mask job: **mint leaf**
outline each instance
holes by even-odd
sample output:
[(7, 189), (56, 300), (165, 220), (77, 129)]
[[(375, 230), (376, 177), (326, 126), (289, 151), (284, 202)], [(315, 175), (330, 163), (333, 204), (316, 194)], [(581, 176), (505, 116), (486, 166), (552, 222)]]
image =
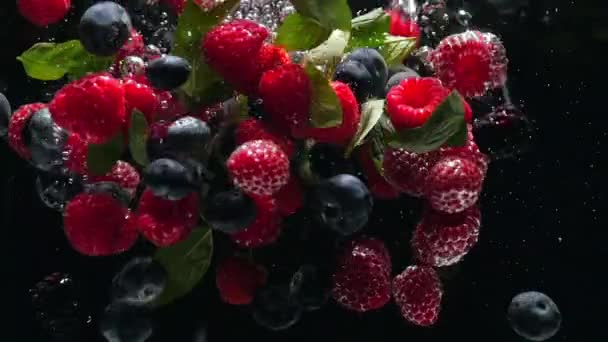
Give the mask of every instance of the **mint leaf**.
[(44, 81), (58, 80), (66, 75), (73, 79), (81, 77), (90, 72), (95, 72), (107, 69), (113, 61), (113, 57), (101, 57), (88, 53), (81, 44), (79, 40), (71, 40), (63, 43), (38, 43), (34, 45), (17, 58), (23, 65), (28, 76), (32, 78)]
[(167, 304), (187, 294), (199, 283), (206, 273), (210, 265), (213, 252), (213, 242), (212, 231), (207, 227), (198, 227), (193, 231), (188, 239), (172, 246), (158, 249), (155, 254), (154, 258), (164, 267), (167, 272), (167, 285), (160, 297), (155, 303), (158, 306)]
[(388, 34), (385, 37), (383, 44), (379, 49), (379, 51), (383, 56), (386, 62), (390, 66), (400, 64), (402, 64), (405, 58), (411, 54), (415, 47), (416, 43), (416, 39), (414, 38), (395, 36)]
[(149, 162), (146, 146), (149, 133), (149, 128), (148, 123), (144, 114), (137, 110), (134, 110), (131, 118), (129, 130), (129, 149), (132, 157), (139, 165), (146, 166)]
[(447, 142), (459, 143), (463, 132), (466, 139), (466, 123), (464, 117), (464, 107), (462, 98), (457, 91), (453, 91), (437, 108), (423, 126), (410, 129), (402, 130), (388, 137), (387, 143), (394, 148), (402, 148), (414, 153), (426, 153), (437, 149), (442, 146)]
[(352, 14), (346, 0), (290, 0), (296, 10), (300, 15), (314, 19), (319, 22), (321, 26), (331, 30), (338, 29), (344, 31), (350, 31), (351, 27)]
[(358, 130), (350, 144), (347, 149), (345, 153), (346, 157), (350, 156), (353, 150), (362, 143), (370, 132), (375, 126), (381, 118), (384, 111), (384, 100), (371, 100), (361, 105), (361, 117)]
[(307, 55), (310, 61), (319, 65), (323, 65), (327, 67), (326, 73), (329, 77), (333, 76), (333, 70), (335, 67), (341, 60), (349, 41), (350, 33), (351, 32), (339, 30), (334, 30), (326, 41), (317, 47), (309, 51)]
[(189, 62), (192, 67), (192, 71), (188, 80), (182, 87), (183, 92), (193, 99), (194, 102), (202, 102), (205, 98), (207, 90), (214, 89), (221, 83), (221, 79), (205, 62), (200, 47), (201, 41), (205, 34), (224, 19), (239, 3), (239, 0), (226, 0), (214, 8), (210, 11), (205, 11), (191, 0), (187, 0), (186, 6), (183, 12), (179, 18), (175, 34), (175, 41), (173, 49), (173, 54), (184, 58)]
[(89, 144), (87, 159), (87, 167), (89, 172), (95, 175), (104, 175), (110, 171), (114, 165), (121, 157), (125, 148), (124, 137), (122, 133), (118, 133), (115, 137), (103, 144)]
[(349, 51), (363, 47), (377, 48), (383, 46), (386, 38), (386, 34), (390, 31), (390, 17), (383, 9), (379, 8), (364, 15), (354, 18), (352, 22), (352, 36), (347, 50)]
[(287, 49), (288, 51), (301, 50), (307, 50), (317, 46), (323, 42), (329, 37), (331, 30), (322, 26), (319, 22), (312, 18), (303, 16), (298, 13), (293, 13), (286, 18), (281, 26), (278, 30), (275, 44), (280, 45)]
[(328, 80), (318, 68), (313, 63), (307, 63), (305, 66), (305, 70), (311, 82), (313, 91), (313, 97), (311, 107), (311, 123), (314, 127), (323, 128), (334, 127), (340, 125), (342, 122), (342, 108), (339, 100), (335, 92), (331, 86)]
[(390, 28), (390, 17), (383, 8), (377, 8), (372, 11), (360, 16), (358, 16), (352, 19), (352, 30), (365, 30), (379, 28), (384, 32), (388, 32)]

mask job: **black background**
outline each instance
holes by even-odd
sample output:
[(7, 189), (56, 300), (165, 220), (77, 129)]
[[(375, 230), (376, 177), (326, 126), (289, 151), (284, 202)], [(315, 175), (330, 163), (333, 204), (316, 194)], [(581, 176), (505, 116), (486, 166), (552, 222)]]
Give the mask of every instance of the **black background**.
[[(539, 290), (552, 296), (563, 313), (563, 327), (553, 341), (608, 341), (608, 331), (603, 327), (608, 301), (605, 278), (608, 255), (608, 221), (606, 217), (606, 155), (608, 129), (606, 125), (606, 60), (604, 52), (608, 46), (608, 5), (580, 0), (530, 0), (523, 16), (500, 18), (490, 5), (493, 1), (474, 0), (473, 25), (493, 29), (504, 39), (510, 60), (509, 85), (514, 100), (535, 122), (537, 135), (532, 152), (519, 159), (491, 164), (482, 200), (483, 225), (480, 242), (460, 266), (451, 271), (446, 281), (442, 316), (434, 328), (415, 328), (404, 322), (392, 304), (379, 311), (362, 315), (349, 313), (331, 304), (318, 313), (306, 315), (298, 325), (285, 333), (271, 334), (255, 326), (243, 310), (221, 304), (210, 275), (198, 291), (158, 315), (158, 341), (192, 341), (193, 330), (204, 321), (209, 326), (209, 341), (224, 341), (258, 339), (265, 341), (307, 340), (350, 341), (465, 341), (475, 339), (496, 342), (521, 340), (511, 332), (505, 317), (505, 309), (513, 295), (526, 290)], [(112, 273), (127, 256), (99, 259), (79, 256), (67, 244), (61, 228), (61, 216), (40, 204), (34, 186), (35, 172), (2, 142), (0, 146), (0, 197), (0, 241), (2, 245), (3, 289), (2, 311), (8, 318), (8, 337), (2, 341), (49, 341), (37, 329), (27, 292), (28, 288), (45, 275), (55, 271), (71, 272), (85, 286), (88, 300), (95, 303), (103, 303)], [(63, 38), (74, 37), (69, 25), (44, 31), (27, 24), (15, 11), (14, 0), (3, 0), (0, 9), (0, 88), (15, 107), (45, 97), (39, 83), (27, 79), (15, 57), (38, 40), (48, 40), (56, 35)], [(407, 246), (408, 223), (416, 218), (393, 219), (396, 206), (380, 203), (373, 222), (381, 230), (403, 230), (403, 242)], [(395, 261), (396, 271), (406, 266), (407, 259)], [(77, 23), (77, 12), (67, 19), (70, 24)], [(88, 336), (81, 341), (96, 341)]]

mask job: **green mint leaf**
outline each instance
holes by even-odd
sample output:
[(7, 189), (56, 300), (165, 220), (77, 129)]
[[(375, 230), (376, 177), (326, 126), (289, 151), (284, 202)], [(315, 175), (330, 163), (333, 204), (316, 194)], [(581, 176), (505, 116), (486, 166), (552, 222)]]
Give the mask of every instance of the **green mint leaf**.
[(390, 28), (390, 17), (383, 9), (379, 8), (364, 15), (354, 18), (352, 24), (352, 36), (347, 50), (350, 51), (360, 47), (378, 48), (384, 45), (385, 40)]
[(331, 30), (337, 29), (350, 32), (352, 16), (347, 0), (290, 0), (296, 10), (300, 15), (314, 19), (320, 23), (324, 27)]
[(395, 36), (387, 34), (384, 41), (382, 46), (379, 49), (379, 51), (383, 56), (386, 62), (390, 66), (395, 65), (403, 63), (404, 59), (408, 57), (414, 49), (416, 44), (416, 38), (411, 38)]
[(156, 306), (164, 305), (182, 297), (190, 292), (202, 279), (206, 273), (210, 265), (213, 252), (213, 238), (211, 229), (207, 227), (197, 227), (191, 234), (188, 239), (172, 246), (158, 249), (155, 254), (154, 258), (164, 267), (167, 272), (167, 282), (166, 287), (160, 297), (155, 303)]
[(96, 56), (87, 52), (78, 40), (71, 40), (63, 43), (37, 43), (18, 57), (17, 58), (23, 65), (28, 76), (32, 78), (44, 81), (58, 80), (66, 75), (73, 79), (79, 78), (90, 72), (95, 72), (107, 69), (113, 61), (113, 57), (102, 57)]
[(356, 147), (362, 144), (365, 139), (378, 122), (382, 116), (384, 111), (384, 100), (371, 100), (361, 105), (361, 117), (358, 130), (353, 139), (347, 148), (345, 154), (346, 157), (348, 157)]
[(453, 91), (437, 108), (423, 126), (410, 129), (402, 130), (388, 137), (388, 145), (394, 148), (402, 148), (414, 153), (426, 153), (438, 149), (447, 142), (460, 143), (464, 131), (464, 136), (466, 139), (466, 125), (464, 117), (464, 107), (462, 98), (457, 91)]
[(124, 137), (122, 133), (119, 133), (110, 140), (102, 144), (89, 144), (87, 159), (87, 165), (89, 172), (95, 175), (104, 175), (110, 171), (114, 165), (121, 157), (125, 149)]
[(173, 54), (184, 58), (189, 62), (192, 67), (192, 71), (188, 80), (182, 87), (183, 92), (187, 94), (195, 103), (206, 101), (207, 90), (216, 88), (221, 82), (221, 78), (205, 63), (200, 47), (201, 41), (205, 34), (224, 19), (239, 3), (239, 0), (226, 0), (222, 3), (214, 8), (210, 11), (205, 11), (191, 0), (187, 0), (186, 6), (182, 14), (179, 18), (175, 34), (175, 41), (173, 49)]
[(390, 28), (390, 17), (383, 8), (377, 8), (372, 11), (360, 16), (358, 16), (352, 19), (352, 30), (366, 30), (372, 28), (382, 28), (382, 32), (387, 32)]
[(289, 51), (300, 50), (307, 50), (319, 45), (329, 37), (331, 30), (322, 26), (319, 22), (312, 18), (303, 16), (298, 13), (293, 13), (286, 18), (281, 26), (278, 30), (275, 44), (280, 45)]
[(320, 70), (313, 63), (307, 63), (305, 66), (305, 70), (311, 82), (313, 91), (313, 97), (311, 107), (311, 123), (314, 127), (323, 128), (334, 127), (340, 125), (342, 122), (342, 109), (341, 104), (335, 92), (331, 86), (328, 80)]
[(131, 118), (129, 130), (129, 149), (132, 157), (139, 165), (146, 166), (149, 162), (146, 146), (149, 133), (149, 128), (148, 123), (144, 114), (137, 110), (134, 110)]
[(307, 55), (310, 61), (319, 65), (323, 65), (327, 67), (326, 74), (333, 76), (333, 68), (340, 62), (349, 42), (350, 32), (339, 30), (334, 30), (326, 41), (314, 49), (308, 51)]

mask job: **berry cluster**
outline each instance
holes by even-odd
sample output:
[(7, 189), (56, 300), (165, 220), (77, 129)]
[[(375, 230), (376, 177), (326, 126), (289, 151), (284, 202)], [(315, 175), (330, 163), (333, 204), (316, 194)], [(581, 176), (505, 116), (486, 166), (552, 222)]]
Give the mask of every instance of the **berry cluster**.
[[(251, 305), (254, 320), (273, 330), (291, 327), (304, 312), (320, 308), (329, 297), (346, 309), (362, 312), (379, 309), (393, 299), (406, 321), (426, 327), (438, 321), (443, 292), (436, 268), (457, 264), (478, 242), (481, 215), (477, 205), (490, 159), (476, 144), (476, 133), (490, 124), (474, 124), (469, 100), (505, 83), (506, 63), (504, 48), (494, 34), (471, 31), (448, 36), (433, 49), (425, 62), (434, 69), (434, 74), (422, 76), (402, 63), (390, 64), (377, 48), (356, 48), (346, 54), (333, 70), (325, 66), (327, 89), (337, 101), (342, 121), (333, 127), (317, 127), (311, 121), (319, 90), (309, 68), (322, 72), (311, 60), (289, 53), (285, 47), (272, 42), (273, 34), (264, 26), (251, 20), (235, 19), (214, 25), (196, 44), (197, 61), (204, 62), (233, 91), (216, 104), (189, 99), (180, 88), (195, 76), (197, 66), (186, 58), (143, 47), (145, 38), (137, 31), (124, 7), (108, 0), (89, 7), (79, 24), (80, 43), (89, 54), (114, 58), (109, 70), (92, 72), (65, 85), (48, 104), (36, 103), (18, 108), (10, 118), (7, 140), (16, 153), (43, 171), (69, 176), (82, 184), (82, 191), (67, 198), (63, 212), (65, 234), (76, 251), (89, 256), (105, 256), (125, 252), (140, 241), (162, 249), (187, 241), (199, 223), (204, 222), (220, 236), (231, 240), (230, 250), (216, 268), (216, 284), (223, 302), (235, 305)], [(460, 94), (464, 144), (446, 144), (426, 153), (383, 143), (378, 129), (347, 153), (365, 121), (362, 104), (375, 99), (385, 99), (384, 125), (401, 135), (426, 128), (440, 107), (456, 89)], [(333, 260), (324, 260), (324, 266), (303, 264), (283, 280), (274, 282), (273, 270), (255, 257), (245, 258), (241, 250), (280, 245), (287, 221), (306, 216), (338, 242)], [(402, 194), (422, 199), (426, 207), (412, 238), (413, 266), (394, 271), (389, 249), (368, 224), (376, 200), (397, 200)], [(107, 308), (106, 317), (134, 320), (139, 306), (150, 304), (162, 294), (169, 272), (149, 258), (132, 260), (114, 280), (114, 304)], [(146, 118), (145, 161), (135, 156), (133, 150), (125, 151), (102, 173), (95, 152), (112, 144), (128, 145), (139, 137), (131, 135), (136, 113)], [(391, 35), (413, 37), (419, 46), (423, 32), (414, 18), (395, 10), (389, 11)], [(22, 0), (19, 7), (35, 24), (44, 25), (57, 20), (59, 4), (45, 18), (29, 7), (33, 1)], [(120, 336), (121, 326), (102, 324), (105, 337)], [(186, 1), (165, 1), (178, 14), (184, 11)], [(211, 11), (214, 1), (195, 1), (201, 11)]]

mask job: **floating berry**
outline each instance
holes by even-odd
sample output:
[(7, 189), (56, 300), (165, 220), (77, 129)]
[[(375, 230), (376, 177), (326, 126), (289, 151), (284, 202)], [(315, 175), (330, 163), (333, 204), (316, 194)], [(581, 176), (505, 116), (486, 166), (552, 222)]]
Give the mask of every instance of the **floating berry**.
[(256, 290), (266, 283), (267, 274), (266, 270), (250, 261), (246, 259), (238, 257), (231, 257), (222, 261), (218, 266), (216, 273), (216, 285), (219, 291), (220, 296), (224, 302), (234, 305), (244, 305), (251, 304), (254, 298)]
[(255, 119), (247, 119), (239, 124), (235, 132), (235, 141), (237, 145), (241, 145), (247, 142), (255, 140), (269, 140), (280, 146), (288, 157), (293, 157), (296, 151), (295, 143), (286, 135), (282, 134), (271, 126), (266, 124), (259, 120)]
[(130, 37), (132, 30), (132, 24), (129, 16), (125, 8), (114, 2), (108, 1), (102, 1), (88, 8), (81, 17), (79, 27), (79, 34), (80, 40), (84, 48), (90, 53), (101, 56), (111, 56), (119, 51), (124, 45)]
[(8, 129), (8, 142), (10, 147), (21, 157), (25, 159), (31, 159), (31, 153), (24, 140), (24, 130), (28, 124), (32, 115), (36, 112), (46, 107), (46, 105), (41, 103), (32, 103), (19, 107), (10, 117)]
[(420, 41), (421, 35), (421, 30), (416, 21), (405, 14), (399, 10), (393, 10), (389, 12), (391, 19), (389, 32), (393, 35), (407, 37), (411, 38), (415, 38), (417, 45)]
[(123, 88), (125, 93), (126, 115), (126, 127), (130, 127), (130, 121), (134, 110), (140, 111), (145, 117), (148, 123), (154, 122), (158, 109), (159, 111), (160, 102), (156, 94), (152, 88), (145, 84), (138, 82), (130, 78), (123, 81)]
[(172, 90), (177, 88), (186, 82), (190, 75), (192, 68), (188, 61), (182, 57), (167, 55), (155, 59), (149, 63), (146, 69), (146, 74), (152, 86), (157, 89), (164, 90)]
[(253, 199), (248, 196), (238, 189), (234, 190), (218, 193), (210, 197), (206, 206), (206, 213), (205, 217), (207, 221), (213, 229), (227, 233), (236, 233), (248, 227), (253, 223), (257, 216), (256, 209), (256, 205)]
[(444, 87), (437, 78), (409, 78), (402, 81), (399, 85), (392, 88), (387, 96), (387, 109), (391, 122), (397, 130), (418, 127), (423, 125), (432, 114), (440, 103), (448, 96), (449, 90)]
[(298, 303), (294, 301), (290, 294), (289, 286), (286, 284), (269, 284), (258, 291), (252, 304), (252, 316), (256, 323), (267, 329), (275, 331), (279, 331), (287, 329), (297, 323), (302, 315), (302, 308)]
[(129, 261), (114, 277), (112, 281), (112, 294), (113, 300), (133, 306), (143, 306), (154, 302), (162, 293), (166, 287), (167, 275), (165, 270), (160, 263), (150, 257), (141, 258), (137, 257)]
[(183, 199), (194, 192), (200, 191), (202, 183), (201, 175), (197, 172), (196, 168), (187, 163), (165, 158), (155, 160), (146, 166), (144, 173), (144, 180), (149, 189), (154, 195), (165, 199), (174, 201)]
[(145, 52), (145, 45), (143, 36), (136, 30), (132, 29), (130, 35), (130, 36), (125, 43), (119, 50), (115, 58), (115, 66), (122, 61), (128, 56), (135, 56), (142, 57)]
[(71, 0), (18, 0), (17, 3), (19, 13), (31, 23), (40, 27), (44, 27), (61, 21), (67, 14), (71, 6)]
[(281, 232), (281, 218), (278, 211), (277, 205), (275, 200), (271, 198), (254, 198), (256, 206), (256, 217), (254, 221), (243, 230), (237, 232), (231, 235), (232, 240), (240, 247), (255, 248), (272, 244), (277, 240)]
[(8, 127), (12, 111), (11, 106), (8, 100), (5, 95), (0, 92), (0, 137), (4, 138), (8, 132)]
[(524, 338), (531, 341), (545, 341), (556, 335), (560, 328), (562, 319), (560, 311), (554, 301), (546, 295), (539, 292), (532, 291), (519, 294), (513, 298), (508, 309), (508, 318), (514, 331), (519, 335)]
[(425, 191), (427, 184), (427, 178), (431, 169), (439, 159), (438, 153), (432, 152), (420, 154), (407, 151), (404, 149), (397, 149), (387, 148), (385, 151), (383, 161), (384, 175), (391, 184), (401, 191), (409, 195), (416, 197), (422, 197)]
[(392, 285), (393, 297), (404, 318), (414, 324), (421, 326), (429, 326), (435, 324), (438, 319), (441, 304), (442, 292), (440, 281), (434, 269), (430, 267), (422, 266), (410, 266), (400, 274), (394, 278)]
[(130, 163), (123, 161), (117, 161), (110, 171), (106, 174), (101, 176), (91, 175), (88, 176), (88, 181), (92, 183), (99, 182), (114, 182), (124, 189), (132, 198), (134, 196), (140, 183), (140, 176), (138, 171)]

